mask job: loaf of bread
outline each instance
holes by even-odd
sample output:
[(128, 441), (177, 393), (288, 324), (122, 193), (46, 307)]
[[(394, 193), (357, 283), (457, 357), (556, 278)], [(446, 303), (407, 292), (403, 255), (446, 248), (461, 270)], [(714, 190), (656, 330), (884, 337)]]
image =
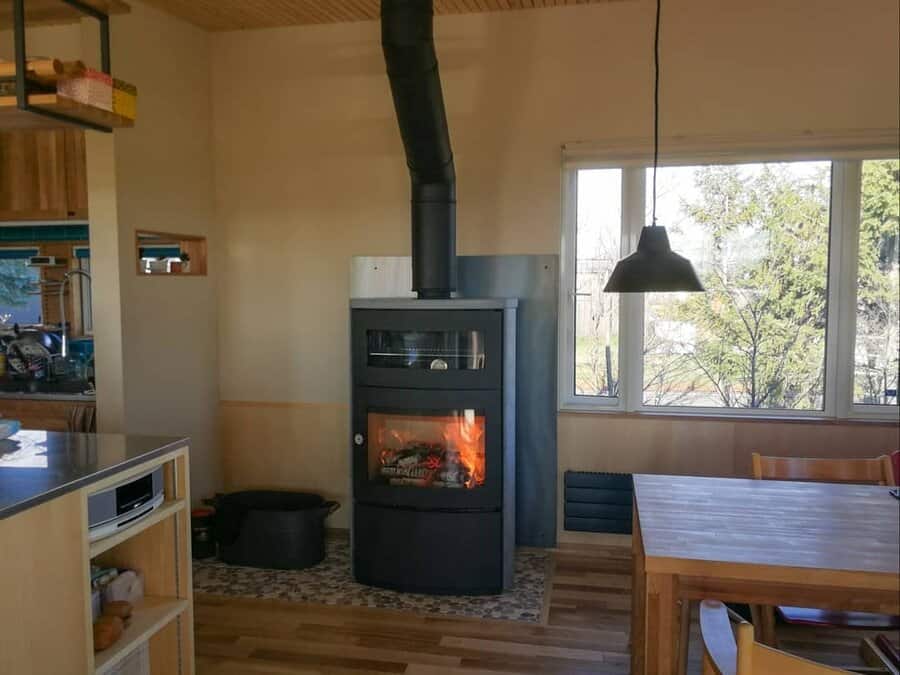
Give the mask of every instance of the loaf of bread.
[(127, 622), (131, 615), (133, 610), (133, 607), (131, 603), (126, 601), (112, 601), (104, 604), (103, 609), (103, 616), (112, 616), (120, 618), (123, 622)]
[(121, 638), (124, 631), (124, 624), (122, 619), (117, 616), (102, 616), (98, 621), (93, 624), (93, 633), (94, 651), (102, 651), (108, 648)]

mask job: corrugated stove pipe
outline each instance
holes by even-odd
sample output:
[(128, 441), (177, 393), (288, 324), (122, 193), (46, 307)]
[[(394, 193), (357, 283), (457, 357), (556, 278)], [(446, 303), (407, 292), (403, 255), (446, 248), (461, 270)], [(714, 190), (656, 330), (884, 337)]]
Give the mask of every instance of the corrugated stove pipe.
[(455, 172), (433, 38), (433, 9), (431, 0), (381, 0), (382, 44), (396, 112), (411, 178), (411, 211), (413, 288), (420, 298), (448, 298), (456, 289), (457, 275), (456, 252), (456, 213)]

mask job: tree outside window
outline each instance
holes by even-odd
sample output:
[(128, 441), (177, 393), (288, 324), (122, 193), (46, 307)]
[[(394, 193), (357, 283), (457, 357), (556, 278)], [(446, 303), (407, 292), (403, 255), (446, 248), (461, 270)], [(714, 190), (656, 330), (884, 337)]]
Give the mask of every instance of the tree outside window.
[(37, 284), (40, 278), (40, 271), (36, 268), (28, 267), (26, 258), (5, 259), (0, 259), (0, 324), (6, 324), (11, 325), (15, 323), (25, 324), (40, 323), (41, 319), (41, 304), (39, 295), (33, 295), (37, 288)]

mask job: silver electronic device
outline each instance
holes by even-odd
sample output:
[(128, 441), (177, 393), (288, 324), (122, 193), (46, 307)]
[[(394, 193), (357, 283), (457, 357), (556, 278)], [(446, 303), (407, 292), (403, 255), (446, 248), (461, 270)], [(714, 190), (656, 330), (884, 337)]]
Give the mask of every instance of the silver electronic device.
[(89, 541), (93, 541), (106, 537), (131, 526), (146, 517), (164, 502), (163, 468), (160, 466), (145, 474), (130, 478), (118, 484), (88, 496)]

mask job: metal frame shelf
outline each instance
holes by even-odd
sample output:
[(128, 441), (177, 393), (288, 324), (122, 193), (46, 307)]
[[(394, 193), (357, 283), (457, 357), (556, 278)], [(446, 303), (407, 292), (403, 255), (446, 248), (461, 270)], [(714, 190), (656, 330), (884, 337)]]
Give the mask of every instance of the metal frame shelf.
[[(11, 0), (13, 8), (14, 59), (16, 68), (15, 78), (17, 107), (21, 110), (75, 125), (107, 133), (112, 132), (112, 127), (37, 106), (29, 102), (26, 72), (27, 61), (26, 54), (25, 0)], [(107, 14), (79, 0), (58, 0), (82, 13), (99, 21), (101, 61), (101, 70), (107, 74), (111, 74), (109, 19)]]

